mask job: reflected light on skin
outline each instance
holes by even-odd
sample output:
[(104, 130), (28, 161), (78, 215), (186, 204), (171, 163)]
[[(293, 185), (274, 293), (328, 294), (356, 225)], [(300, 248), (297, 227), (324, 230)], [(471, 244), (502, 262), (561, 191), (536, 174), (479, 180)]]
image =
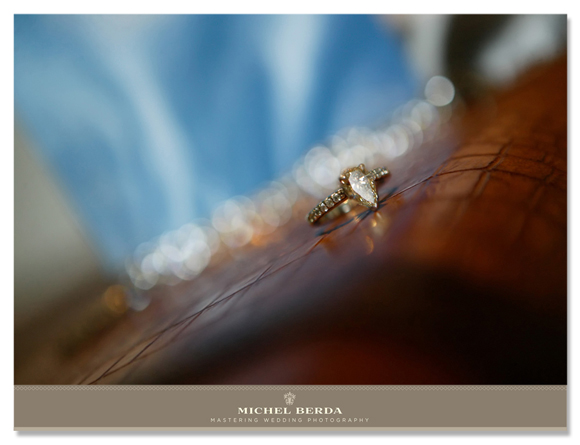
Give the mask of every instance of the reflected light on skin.
[(366, 251), (367, 255), (370, 255), (374, 250), (374, 241), (368, 236), (366, 236), (365, 239), (366, 247)]
[(368, 233), (371, 238), (376, 239), (383, 236), (386, 233), (389, 226), (389, 218), (378, 212), (374, 212), (369, 218), (370, 219), (369, 224), (365, 226), (365, 229)]

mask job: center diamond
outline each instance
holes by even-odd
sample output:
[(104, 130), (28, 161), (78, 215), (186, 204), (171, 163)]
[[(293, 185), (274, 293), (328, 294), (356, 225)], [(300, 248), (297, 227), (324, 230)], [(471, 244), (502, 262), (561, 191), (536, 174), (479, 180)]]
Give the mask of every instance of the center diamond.
[(373, 207), (377, 207), (377, 197), (370, 179), (361, 171), (357, 169), (355, 169), (350, 172), (349, 178), (348, 176), (349, 183), (353, 191), (366, 201), (370, 203)]

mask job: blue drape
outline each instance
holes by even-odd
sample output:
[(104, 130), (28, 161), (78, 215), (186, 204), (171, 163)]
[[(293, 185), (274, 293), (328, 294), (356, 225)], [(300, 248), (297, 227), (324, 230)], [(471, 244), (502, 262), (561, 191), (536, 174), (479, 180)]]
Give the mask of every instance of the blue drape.
[(114, 269), (140, 243), (196, 218), (209, 216), (216, 203), (238, 194), (249, 193), (265, 181), (291, 169), (293, 163), (307, 149), (345, 126), (371, 124), (417, 93), (417, 81), (407, 63), (400, 39), (375, 17), (367, 16), (44, 16), (15, 16), (15, 115), (32, 138), (37, 151), (57, 177), (107, 266)]

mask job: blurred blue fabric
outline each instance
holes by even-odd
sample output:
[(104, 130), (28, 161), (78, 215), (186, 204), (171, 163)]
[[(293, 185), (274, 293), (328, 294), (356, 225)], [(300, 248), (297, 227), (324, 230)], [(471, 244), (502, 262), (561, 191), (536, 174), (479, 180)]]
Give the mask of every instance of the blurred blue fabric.
[(15, 16), (15, 114), (64, 188), (108, 268), (117, 268), (138, 244), (200, 217), (209, 217), (216, 203), (238, 194), (250, 193), (264, 182), (288, 171), (306, 149), (346, 126), (372, 124), (417, 93), (417, 80), (408, 64), (399, 37), (373, 16), (74, 16), (37, 16)]

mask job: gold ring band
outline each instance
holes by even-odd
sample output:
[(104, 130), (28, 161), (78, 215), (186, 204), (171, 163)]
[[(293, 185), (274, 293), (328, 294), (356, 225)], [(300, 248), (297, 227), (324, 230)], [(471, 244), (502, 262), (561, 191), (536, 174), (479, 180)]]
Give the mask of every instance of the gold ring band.
[(343, 185), (326, 198), (321, 201), (310, 211), (306, 217), (307, 221), (312, 224), (319, 222), (321, 218), (341, 204), (348, 200), (353, 200), (373, 210), (378, 210), (378, 194), (376, 189), (375, 182), (385, 177), (390, 172), (385, 168), (379, 168), (366, 172), (364, 164), (360, 164), (359, 166), (347, 169), (342, 172), (338, 180)]

